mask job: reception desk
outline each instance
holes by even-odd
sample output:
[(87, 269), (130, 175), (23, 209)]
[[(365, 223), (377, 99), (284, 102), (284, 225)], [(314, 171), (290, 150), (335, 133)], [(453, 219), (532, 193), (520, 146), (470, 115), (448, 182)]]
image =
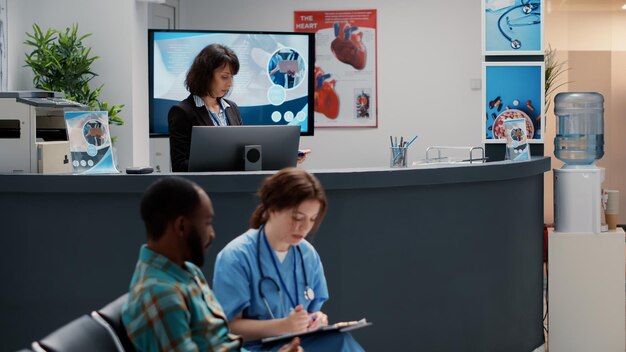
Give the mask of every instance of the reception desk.
[[(367, 351), (532, 351), (543, 344), (542, 306), (543, 214), (543, 173), (550, 170), (550, 159), (541, 157), (526, 162), (451, 165), (447, 167), (311, 170), (325, 186), (329, 200), (328, 214), (320, 229), (311, 239), (323, 261), (331, 298), (323, 307), (331, 321), (354, 320), (365, 317), (375, 325), (353, 333)], [(166, 174), (134, 175), (0, 175), (0, 247), (3, 251), (0, 261), (0, 350), (14, 350), (25, 346), (72, 319), (98, 308), (127, 291), (140, 246), (146, 239), (138, 208), (141, 194), (151, 183)], [(224, 245), (247, 229), (248, 219), (257, 203), (255, 191), (269, 172), (177, 174), (196, 182), (208, 192), (214, 203), (217, 238), (209, 251), (204, 271), (211, 281), (215, 256)]]

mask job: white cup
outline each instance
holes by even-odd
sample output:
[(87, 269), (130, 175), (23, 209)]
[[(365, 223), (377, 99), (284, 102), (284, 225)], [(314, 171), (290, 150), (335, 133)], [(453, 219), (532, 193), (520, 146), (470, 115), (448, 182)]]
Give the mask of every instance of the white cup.
[(617, 225), (618, 220), (619, 208), (619, 190), (603, 190), (603, 199), (605, 203), (604, 211), (605, 213), (605, 217), (609, 230), (615, 230)]

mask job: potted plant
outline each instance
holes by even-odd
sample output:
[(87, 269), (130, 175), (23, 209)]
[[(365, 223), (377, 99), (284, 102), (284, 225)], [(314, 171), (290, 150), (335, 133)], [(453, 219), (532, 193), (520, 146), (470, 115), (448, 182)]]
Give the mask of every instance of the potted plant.
[(559, 83), (559, 77), (571, 68), (566, 67), (567, 61), (558, 61), (556, 58), (556, 49), (553, 49), (549, 44), (544, 54), (545, 72), (545, 113), (547, 114), (552, 101), (552, 95), (557, 89), (566, 84), (571, 83), (571, 81), (568, 81)]
[(34, 73), (33, 82), (36, 88), (48, 91), (63, 92), (66, 98), (88, 106), (92, 110), (107, 111), (110, 125), (124, 125), (124, 120), (119, 115), (125, 105), (111, 105), (107, 102), (98, 99), (104, 84), (93, 90), (89, 87), (89, 82), (98, 75), (91, 70), (91, 64), (100, 57), (91, 55), (91, 48), (85, 46), (82, 41), (92, 34), (78, 35), (78, 25), (74, 24), (63, 31), (53, 29), (49, 29), (44, 33), (37, 24), (33, 24), (33, 33), (26, 33), (28, 39), (23, 43), (34, 48), (31, 52), (26, 54), (25, 67), (30, 67)]

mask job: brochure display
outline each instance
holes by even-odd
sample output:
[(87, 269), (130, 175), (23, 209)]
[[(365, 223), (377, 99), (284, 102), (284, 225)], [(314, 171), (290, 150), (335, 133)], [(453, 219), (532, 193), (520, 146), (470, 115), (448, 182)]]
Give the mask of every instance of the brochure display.
[(482, 0), (482, 41), (483, 55), (543, 55), (543, 0)]
[(314, 115), (316, 128), (333, 127), (378, 127), (377, 102), (376, 60), (377, 30), (376, 10), (322, 11), (294, 11), (294, 28), (296, 32), (314, 32), (316, 44), (315, 53), (314, 85), (315, 91)]
[(108, 120), (108, 113), (105, 111), (73, 111), (64, 113), (72, 161), (73, 173), (84, 173), (88, 174), (93, 173), (119, 173), (116, 164), (112, 149)]
[(507, 136), (504, 121), (514, 119), (523, 119), (525, 123), (525, 132), (528, 143), (543, 143), (544, 109), (545, 94), (544, 89), (544, 62), (490, 62), (483, 64), (483, 79), (484, 83), (482, 109), (483, 143), (506, 143)]

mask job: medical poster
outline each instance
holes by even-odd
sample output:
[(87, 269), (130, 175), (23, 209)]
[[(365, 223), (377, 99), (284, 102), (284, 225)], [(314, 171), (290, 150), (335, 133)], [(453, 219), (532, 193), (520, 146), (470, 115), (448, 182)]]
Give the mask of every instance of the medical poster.
[(525, 132), (528, 143), (542, 143), (544, 138), (543, 130), (545, 123), (544, 112), (544, 62), (489, 62), (483, 64), (483, 80), (484, 84), (482, 109), (483, 143), (506, 143), (507, 138), (505, 121), (513, 119), (523, 119), (525, 123)]
[(110, 173), (119, 173), (116, 164), (112, 149), (108, 120), (108, 113), (105, 111), (69, 111), (65, 113), (65, 119), (72, 160), (73, 173), (81, 174)]
[(483, 55), (543, 55), (543, 22), (543, 0), (483, 0), (482, 7), (482, 41)]
[(366, 127), (376, 128), (378, 124), (377, 108), (376, 53), (377, 38), (376, 31), (376, 10), (347, 10), (343, 11), (294, 11), (294, 27), (296, 32), (316, 32), (316, 56), (314, 72), (315, 80), (314, 84), (315, 88), (314, 122), (316, 128), (347, 127), (361, 128)]

